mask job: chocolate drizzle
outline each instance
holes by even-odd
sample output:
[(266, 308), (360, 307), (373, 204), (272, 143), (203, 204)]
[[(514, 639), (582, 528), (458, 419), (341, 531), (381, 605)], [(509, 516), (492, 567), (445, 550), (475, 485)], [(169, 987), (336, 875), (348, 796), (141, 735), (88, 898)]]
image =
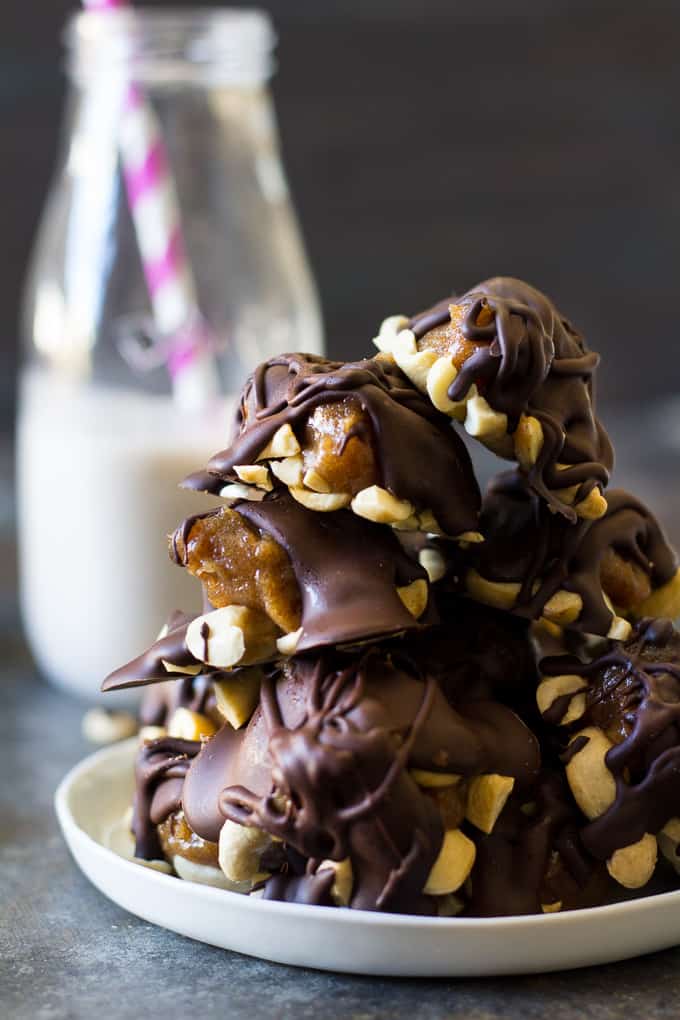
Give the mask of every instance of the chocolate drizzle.
[[(531, 488), (572, 524), (577, 520), (574, 509), (559, 494), (560, 489), (578, 485), (577, 502), (585, 498), (595, 486), (606, 486), (613, 463), (613, 451), (608, 436), (594, 414), (593, 375), (600, 357), (587, 349), (584, 339), (545, 296), (519, 279), (497, 277), (477, 285), (460, 298), (450, 297), (409, 321), (416, 338), (422, 341), (430, 330), (444, 325), (450, 320), (449, 305), (463, 306), (464, 312), (460, 330), (464, 339), (479, 346), (462, 365), (449, 389), (450, 400), (461, 401), (474, 384), (493, 409), (508, 416), (509, 431), (513, 433), (523, 413), (535, 417), (543, 428), (543, 444), (536, 463), (527, 473)], [(493, 314), (488, 323), (479, 325), (480, 314), (484, 309)], [(557, 464), (569, 466), (559, 471)]]
[(356, 400), (367, 418), (379, 476), (375, 481), (399, 498), (409, 500), (420, 510), (431, 510), (444, 531), (452, 536), (476, 529), (480, 495), (466, 448), (445, 417), (433, 408), (429, 400), (412, 387), (394, 364), (377, 358), (344, 364), (305, 354), (286, 354), (260, 365), (245, 385), (230, 447), (212, 457), (206, 470), (186, 478), (184, 486), (218, 494), (227, 480), (236, 480), (234, 465), (253, 464), (280, 426), (287, 424), (300, 433), (317, 406), (338, 403), (350, 396)]
[[(496, 476), (482, 502), (466, 448), (449, 422), (385, 355), (345, 365), (305, 354), (284, 354), (259, 366), (244, 388), (228, 447), (184, 485), (216, 494), (238, 478), (235, 468), (255, 464), (282, 425), (291, 427), (301, 447), (302, 471), (315, 471), (347, 500), (375, 483), (435, 518), (444, 535), (405, 535), (346, 511), (310, 512), (275, 478), (273, 491), (186, 519), (171, 539), (171, 557), (204, 581), (204, 612), (238, 602), (272, 634), (261, 645), (277, 659), (258, 668), (259, 700), (246, 726), (233, 730), (216, 707), (233, 692), (214, 683), (228, 675), (197, 660), (186, 645), (187, 627), (197, 618), (176, 613), (151, 649), (104, 680), (103, 690), (152, 685), (141, 712), (144, 723), (164, 725), (179, 706), (210, 717), (218, 731), (203, 743), (167, 737), (143, 745), (136, 758), (133, 824), (137, 856), (149, 860), (179, 856), (215, 867), (224, 820), (264, 830), (273, 840), (254, 865), (265, 898), (331, 906), (339, 895), (328, 861), (351, 864), (350, 908), (435, 914), (447, 903), (423, 892), (448, 830), (461, 829), (476, 844), (477, 862), (458, 892), (467, 916), (526, 914), (559, 902), (566, 908), (603, 900), (610, 855), (680, 816), (680, 635), (667, 620), (642, 620), (626, 644), (605, 640), (616, 613), (638, 616), (649, 595), (675, 577), (677, 561), (653, 515), (621, 489), (608, 493), (608, 513), (597, 521), (579, 519), (574, 506), (608, 482), (614, 453), (594, 410), (594, 377), (599, 357), (546, 297), (520, 281), (497, 277), (416, 317), (410, 323), (419, 347), (453, 359), (458, 372), (448, 391), (451, 400), (461, 401), (474, 387), (509, 423), (498, 450), (509, 454), (521, 416), (532, 415), (542, 426), (542, 442), (534, 466)], [(528, 631), (554, 594), (565, 591), (580, 596), (581, 611), (560, 639), (560, 655), (542, 658), (540, 675), (584, 677), (585, 711), (577, 721), (564, 725), (573, 694), (559, 696), (540, 717), (535, 701), (538, 673)], [(602, 816), (585, 822), (570, 792), (564, 768), (587, 744), (586, 726), (599, 727), (613, 744), (605, 759), (615, 781), (616, 797)], [(462, 597), (476, 570), (487, 581), (510, 582), (520, 588), (513, 613), (501, 613)], [(511, 777), (494, 807), (503, 809), (489, 824), (475, 810), (479, 776)], [(418, 556), (435, 550), (449, 566), (439, 581), (431, 584)], [(416, 620), (398, 593), (416, 582), (411, 597), (428, 589), (427, 607)], [(282, 660), (271, 650), (279, 633), (295, 636), (300, 624), (295, 657)], [(546, 652), (556, 628), (531, 627)], [(454, 537), (479, 529), (486, 539), (479, 545)], [(209, 628), (200, 631), (207, 659)], [(442, 574), (437, 558), (423, 559)]]
[(198, 753), (201, 747), (200, 742), (189, 741), (176, 738), (166, 737), (140, 747), (135, 764), (136, 791), (134, 801), (132, 829), (136, 840), (135, 855), (145, 860), (156, 860), (164, 858), (156, 826), (180, 808), (184, 780), (192, 760)]
[(625, 561), (641, 568), (655, 589), (673, 578), (677, 565), (676, 557), (655, 518), (643, 504), (622, 489), (608, 492), (608, 510), (602, 519), (570, 525), (562, 518), (552, 513), (531, 489), (525, 477), (515, 470), (495, 476), (485, 494), (480, 525), (486, 537), (485, 543), (469, 548), (468, 559), (483, 577), (495, 581), (521, 583), (521, 589), (514, 612), (532, 619), (539, 619), (547, 601), (561, 588), (581, 596), (583, 607), (574, 626), (587, 633), (607, 636), (614, 615), (605, 598), (601, 576), (602, 558), (611, 549)]
[(613, 643), (603, 655), (586, 664), (571, 657), (555, 657), (543, 661), (540, 668), (544, 674), (578, 673), (589, 680), (586, 712), (576, 725), (580, 729), (591, 724), (603, 729), (616, 743), (606, 756), (606, 764), (616, 780), (616, 800), (606, 812), (583, 828), (580, 838), (587, 850), (599, 860), (608, 859), (615, 850), (636, 843), (646, 832), (656, 834), (671, 817), (680, 816), (680, 635), (668, 620), (647, 620), (638, 623), (630, 641), (625, 644)]
[(188, 774), (183, 803), (191, 827), (204, 838), (214, 840), (224, 817), (263, 828), (310, 859), (351, 857), (355, 880), (352, 907), (430, 913), (433, 907), (421, 893), (443, 837), (435, 803), (417, 786), (406, 769), (412, 767), (470, 775), (496, 771), (517, 777), (518, 784), (530, 787), (541, 763), (535, 739), (509, 708), (486, 700), (468, 701), (462, 688), (455, 704), (445, 697), (436, 676), (421, 669), (408, 651), (408, 641), (352, 654), (336, 652), (295, 658), (263, 684), (261, 702), (246, 731), (220, 734), (206, 745)]

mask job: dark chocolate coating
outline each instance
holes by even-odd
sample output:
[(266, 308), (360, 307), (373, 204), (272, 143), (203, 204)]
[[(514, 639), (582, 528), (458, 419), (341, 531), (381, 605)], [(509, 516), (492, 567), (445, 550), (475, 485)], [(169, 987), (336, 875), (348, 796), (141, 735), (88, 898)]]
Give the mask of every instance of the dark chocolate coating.
[(423, 670), (436, 676), (443, 693), (452, 704), (456, 704), (463, 694), (466, 701), (498, 702), (509, 707), (533, 728), (535, 717), (535, 688), (538, 681), (534, 652), (530, 638), (528, 621), (447, 592), (434, 589), (441, 623), (438, 627), (405, 636), (403, 643), (407, 654), (415, 658)]
[[(449, 390), (451, 400), (462, 400), (473, 383), (495, 411), (507, 414), (510, 433), (514, 431), (522, 414), (534, 416), (543, 426), (544, 443), (537, 461), (527, 474), (531, 488), (571, 523), (576, 523), (576, 512), (555, 491), (578, 484), (577, 502), (585, 498), (596, 485), (606, 487), (613, 464), (613, 450), (606, 432), (595, 416), (593, 377), (600, 356), (588, 350), (584, 339), (546, 296), (521, 280), (499, 276), (477, 285), (461, 297), (449, 297), (410, 320), (410, 327), (420, 340), (432, 329), (450, 321), (449, 304), (466, 307), (461, 330), (467, 340), (483, 345), (463, 364)], [(483, 306), (494, 312), (493, 320), (486, 327), (475, 324)], [(557, 470), (556, 464), (570, 465), (568, 470)]]
[[(271, 493), (261, 502), (239, 501), (231, 507), (260, 532), (268, 535), (286, 551), (298, 583), (302, 601), (301, 624), (303, 631), (297, 647), (300, 652), (328, 645), (340, 645), (377, 638), (430, 625), (437, 620), (434, 604), (430, 603), (418, 621), (414, 618), (398, 596), (396, 589), (420, 579), (429, 584), (426, 571), (406, 553), (393, 530), (358, 517), (346, 509), (322, 514), (304, 508), (284, 488)], [(176, 563), (185, 564), (185, 548), (197, 515), (183, 523), (173, 537), (171, 545)], [(219, 508), (201, 516), (220, 514)]]
[(165, 737), (140, 747), (135, 764), (135, 780), (136, 784), (132, 828), (136, 840), (135, 855), (145, 860), (156, 860), (164, 858), (156, 826), (180, 808), (184, 781), (190, 764), (201, 748), (200, 742), (189, 741), (176, 738)]
[(194, 666), (199, 664), (186, 645), (186, 632), (189, 625), (195, 617), (178, 612), (170, 618), (168, 633), (153, 644), (146, 652), (109, 675), (102, 683), (101, 690), (105, 692), (141, 686), (176, 679), (179, 674), (169, 673), (163, 664), (164, 661), (180, 666)]
[(639, 622), (627, 643), (611, 642), (606, 652), (588, 664), (569, 656), (545, 659), (539, 666), (544, 675), (578, 674), (588, 678), (587, 707), (584, 716), (567, 729), (567, 733), (592, 725), (604, 729), (616, 744), (606, 755), (606, 764), (616, 780), (616, 800), (607, 811), (582, 829), (581, 840), (588, 851), (599, 860), (607, 860), (615, 850), (635, 843), (646, 833), (656, 834), (670, 818), (680, 815), (680, 635), (669, 620), (649, 619)]
[(244, 518), (277, 541), (288, 553), (302, 596), (302, 635), (297, 647), (299, 652), (330, 645), (335, 646), (412, 630), (437, 621), (432, 603), (418, 621), (408, 612), (395, 590), (422, 578), (429, 584), (425, 570), (404, 552), (394, 532), (387, 527), (367, 521), (346, 510), (322, 514), (305, 509), (285, 490), (279, 490), (260, 502), (241, 501), (234, 507)]
[(429, 400), (418, 392), (392, 363), (378, 358), (344, 364), (305, 354), (284, 354), (259, 366), (244, 387), (230, 447), (212, 458), (205, 472), (190, 476), (184, 486), (218, 494), (228, 480), (235, 480), (234, 465), (253, 464), (280, 426), (287, 424), (294, 430), (303, 428), (316, 407), (354, 397), (370, 423), (369, 439), (373, 446), (380, 484), (399, 498), (411, 501), (418, 510), (431, 510), (444, 532), (452, 536), (476, 529), (481, 497), (467, 450), (445, 416), (434, 409)]
[[(232, 508), (253, 525), (276, 540), (287, 552), (299, 585), (302, 598), (302, 633), (297, 650), (304, 651), (327, 645), (348, 644), (421, 628), (437, 621), (436, 610), (432, 600), (419, 620), (414, 618), (401, 601), (396, 589), (421, 579), (427, 582), (426, 571), (405, 552), (391, 529), (365, 520), (345, 510), (320, 515), (303, 507), (285, 490), (278, 490), (261, 502), (240, 501)], [(109, 675), (101, 687), (107, 691), (158, 683), (172, 678), (163, 665), (163, 660), (182, 666), (199, 663), (186, 647), (186, 630), (193, 617), (175, 613), (170, 631), (143, 654)], [(184, 522), (176, 532), (171, 544), (177, 562), (182, 563), (182, 551), (193, 525), (202, 515), (197, 515)], [(208, 511), (207, 515), (219, 514), (219, 509)]]
[(547, 601), (560, 589), (578, 593), (584, 602), (581, 614), (573, 626), (585, 633), (607, 636), (613, 616), (603, 597), (600, 573), (602, 557), (611, 548), (624, 559), (637, 565), (649, 576), (653, 588), (660, 587), (674, 576), (677, 566), (676, 557), (655, 517), (642, 503), (623, 490), (611, 490), (608, 494), (608, 509), (605, 516), (595, 521), (580, 521), (575, 526), (550, 511), (546, 504), (532, 491), (526, 479), (516, 470), (497, 475), (491, 482), (485, 495), (480, 524), (486, 537), (485, 543), (469, 547), (465, 556), (484, 578), (495, 581), (520, 582), (522, 587), (514, 612), (530, 619), (539, 619)]
[(491, 700), (470, 700), (462, 686), (455, 700), (445, 696), (436, 675), (422, 669), (408, 651), (408, 640), (353, 653), (330, 652), (293, 658), (263, 684), (261, 703), (245, 731), (223, 731), (207, 743), (187, 775), (182, 804), (191, 827), (203, 838), (215, 841), (225, 817), (265, 829), (310, 859), (351, 857), (355, 881), (351, 907), (429, 913), (433, 906), (421, 892), (442, 841), (441, 821), (433, 801), (415, 783), (406, 769), (410, 767), (468, 775), (491, 772), (515, 776), (520, 786), (530, 786), (539, 771), (540, 757), (535, 738), (511, 710)]
[(471, 887), (471, 896), (465, 912), (471, 916), (502, 916), (540, 913), (542, 906), (553, 902), (561, 896), (546, 885), (552, 855), (559, 852), (561, 869), (569, 886), (576, 889), (587, 887), (594, 867), (580, 845), (576, 828), (577, 815), (570, 801), (570, 795), (563, 778), (556, 774), (544, 773), (531, 794), (536, 809), (529, 815), (523, 813), (518, 798), (513, 795), (499, 817), (492, 833), (488, 835), (470, 827), (470, 834), (478, 847)]
[(264, 887), (264, 899), (310, 905), (330, 906), (334, 905), (331, 893), (334, 875), (332, 871), (328, 869), (315, 874), (292, 875), (287, 873), (274, 874), (266, 883)]

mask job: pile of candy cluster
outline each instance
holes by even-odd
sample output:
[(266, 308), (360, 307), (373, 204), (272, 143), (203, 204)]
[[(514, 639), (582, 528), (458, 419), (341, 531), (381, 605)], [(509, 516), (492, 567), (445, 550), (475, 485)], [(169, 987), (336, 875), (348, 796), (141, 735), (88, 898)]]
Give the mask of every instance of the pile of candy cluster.
[[(130, 825), (137, 859), (185, 878), (271, 899), (416, 914), (488, 916), (569, 909), (674, 884), (680, 860), (680, 637), (668, 620), (680, 612), (680, 579), (676, 559), (651, 511), (626, 492), (607, 489), (614, 451), (595, 410), (593, 381), (599, 358), (545, 296), (518, 280), (497, 277), (413, 317), (392, 316), (380, 328), (377, 356), (349, 364), (287, 353), (260, 366), (244, 386), (229, 446), (183, 485), (219, 498), (220, 504), (183, 522), (170, 541), (171, 557), (203, 585), (202, 615), (174, 614), (151, 649), (107, 678), (104, 690), (147, 685)], [(461, 430), (513, 464), (481, 494)]]

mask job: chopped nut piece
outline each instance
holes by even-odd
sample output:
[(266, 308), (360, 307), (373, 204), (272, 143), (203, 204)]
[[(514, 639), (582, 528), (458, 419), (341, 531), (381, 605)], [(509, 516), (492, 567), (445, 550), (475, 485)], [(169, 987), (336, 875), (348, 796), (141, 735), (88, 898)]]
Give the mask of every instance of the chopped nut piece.
[(412, 504), (407, 501), (398, 499), (387, 490), (376, 485), (374, 485), (360, 491), (351, 502), (352, 509), (357, 515), (377, 523), (394, 524), (405, 520), (413, 514), (414, 510)]
[(284, 423), (276, 432), (267, 446), (262, 450), (257, 458), (258, 461), (267, 459), (284, 458), (294, 456), (301, 452), (300, 445), (290, 425)]
[(303, 633), (303, 628), (301, 627), (295, 631), (284, 635), (277, 640), (277, 650), (283, 655), (290, 656), (295, 654), (300, 639)]
[(567, 710), (560, 721), (560, 725), (566, 725), (581, 717), (585, 711), (586, 701), (584, 692), (587, 688), (587, 682), (583, 677), (576, 675), (558, 675), (543, 679), (536, 690), (536, 701), (541, 714), (545, 714), (557, 699), (569, 694), (573, 694)]
[(425, 510), (417, 515), (418, 523), (418, 530), (429, 534), (438, 535), (442, 535), (443, 532), (432, 511), (430, 510)]
[(494, 411), (483, 396), (477, 395), (469, 399), (467, 403), (464, 426), (469, 435), (481, 439), (504, 437), (507, 432), (507, 415)]
[(255, 668), (241, 672), (235, 677), (219, 681), (215, 681), (213, 685), (217, 707), (220, 713), (234, 729), (238, 729), (248, 722), (258, 702), (262, 675), (259, 669)]
[(596, 520), (605, 515), (608, 505), (606, 500), (598, 488), (593, 488), (586, 498), (575, 505), (574, 508), (579, 517), (589, 520)]
[(353, 885), (353, 868), (349, 857), (340, 861), (326, 860), (322, 861), (316, 872), (321, 872), (325, 870), (332, 870), (335, 874), (334, 880), (331, 889), (331, 897), (337, 906), (347, 907), (350, 902)]
[(231, 881), (227, 878), (221, 870), (209, 865), (201, 864), (176, 854), (172, 859), (173, 868), (177, 875), (183, 880), (236, 892), (248, 892), (248, 885)]
[(171, 663), (166, 660), (162, 660), (162, 663), (166, 671), (171, 674), (194, 676), (199, 674), (201, 670), (201, 665), (179, 665)]
[(480, 544), (484, 542), (484, 537), (480, 532), (472, 531), (466, 531), (456, 536), (456, 540), (459, 544), (467, 546), (476, 544)]
[(543, 431), (540, 421), (534, 417), (522, 414), (518, 426), (514, 434), (514, 446), (516, 458), (521, 467), (527, 471), (536, 464), (544, 442)]
[(513, 582), (498, 582), (489, 580), (483, 577), (475, 569), (470, 569), (466, 576), (466, 586), (470, 595), (478, 601), (496, 608), (510, 610), (515, 606), (521, 590), (521, 584)]
[(253, 485), (266, 491), (271, 491), (273, 487), (269, 476), (269, 472), (266, 466), (262, 465), (239, 465), (234, 467), (235, 472), (242, 482)]
[(278, 461), (270, 461), (269, 467), (272, 473), (284, 484), (290, 487), (302, 487), (303, 483), (303, 460), (301, 455), (297, 455)]
[(433, 584), (445, 576), (446, 572), (446, 563), (442, 555), (436, 549), (426, 549), (420, 551), (418, 558), (420, 564), (427, 573), (430, 581)]
[(183, 707), (176, 709), (168, 723), (167, 730), (170, 737), (193, 741), (204, 740), (215, 734), (217, 728), (209, 718), (202, 714)]
[(149, 743), (167, 736), (167, 731), (166, 727), (149, 725), (141, 727), (138, 734), (138, 738), (140, 746)]
[(228, 668), (238, 664), (245, 665), (266, 659), (275, 651), (278, 629), (263, 613), (241, 606), (233, 605), (218, 609), (197, 618), (190, 623), (186, 635), (186, 645), (193, 656), (201, 662), (220, 668)]
[(381, 324), (378, 335), (382, 338), (394, 337), (404, 329), (408, 328), (409, 318), (400, 314), (396, 314), (386, 318)]
[(398, 366), (411, 382), (422, 392), (426, 392), (430, 370), (437, 360), (436, 352), (429, 350), (413, 353), (407, 352), (395, 345), (393, 356)]
[(232, 882), (253, 884), (262, 877), (267, 877), (260, 874), (260, 858), (272, 841), (268, 834), (256, 828), (240, 825), (230, 820), (226, 820), (220, 831), (219, 842), (219, 864), (226, 877)]
[(472, 869), (476, 855), (476, 846), (460, 829), (446, 831), (439, 854), (431, 870), (423, 891), (428, 895), (438, 896), (456, 892), (464, 883)]
[(336, 493), (318, 493), (304, 488), (290, 487), (289, 491), (294, 498), (301, 504), (307, 508), (319, 512), (332, 512), (344, 508), (350, 503), (351, 499), (350, 494)]
[(630, 636), (632, 632), (632, 626), (628, 621), (618, 616), (614, 616), (612, 623), (608, 632), (607, 637), (612, 640), (626, 641)]
[(434, 406), (443, 413), (462, 421), (465, 419), (467, 400), (476, 396), (476, 386), (471, 387), (464, 399), (460, 401), (453, 401), (449, 398), (448, 393), (450, 387), (458, 375), (458, 371), (450, 356), (443, 356), (436, 359), (429, 370), (427, 377), (427, 392)]
[(615, 851), (611, 858), (607, 862), (607, 869), (612, 878), (627, 889), (636, 889), (644, 887), (652, 877), (657, 861), (657, 840), (654, 835), (647, 833), (638, 842)]
[(396, 334), (392, 343), (391, 353), (395, 355), (395, 361), (398, 355), (405, 356), (414, 356), (418, 353), (415, 335), (409, 328), (403, 328)]
[(680, 856), (677, 851), (680, 844), (680, 818), (675, 817), (669, 820), (657, 835), (658, 846), (662, 854), (671, 864), (677, 873), (680, 874)]
[(514, 786), (514, 778), (495, 774), (488, 774), (475, 777), (470, 783), (469, 788), (466, 815), (467, 819), (479, 829), (487, 834), (491, 833), (502, 810)]
[(579, 594), (561, 589), (547, 601), (543, 608), (543, 614), (548, 620), (561, 626), (565, 626), (576, 621), (580, 615), (583, 607), (583, 600)]
[(417, 784), (425, 788), (440, 788), (457, 785), (461, 779), (460, 774), (451, 773), (435, 772), (427, 770), (413, 768), (409, 770), (412, 777)]
[(406, 586), (397, 588), (397, 593), (406, 608), (416, 620), (422, 616), (427, 606), (429, 597), (428, 585), (426, 581), (422, 579), (418, 579)]
[(312, 490), (319, 493), (330, 493), (331, 489), (330, 485), (317, 469), (311, 469), (306, 471), (303, 477), (303, 485)]
[(231, 503), (241, 500), (256, 501), (262, 501), (265, 495), (265, 491), (254, 486), (247, 485), (240, 483), (232, 483), (223, 487), (219, 492), (220, 497)]
[(616, 783), (612, 774), (605, 762), (606, 755), (613, 745), (600, 728), (590, 726), (584, 729), (573, 737), (571, 743), (582, 737), (587, 738), (587, 743), (571, 757), (566, 766), (566, 777), (573, 796), (579, 807), (589, 820), (597, 818), (609, 808), (616, 798)]

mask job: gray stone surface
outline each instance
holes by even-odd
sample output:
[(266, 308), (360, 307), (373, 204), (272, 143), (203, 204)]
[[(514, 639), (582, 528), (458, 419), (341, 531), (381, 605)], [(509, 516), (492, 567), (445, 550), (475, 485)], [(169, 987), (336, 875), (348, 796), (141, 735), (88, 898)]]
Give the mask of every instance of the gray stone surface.
[(10, 500), (0, 481), (0, 635), (2, 653), (0, 737), (0, 1016), (9, 1020), (67, 1020), (100, 1016), (109, 1020), (186, 1017), (300, 1020), (322, 1017), (368, 1020), (381, 1017), (427, 1020), (455, 1017), (483, 1020), (512, 1017), (528, 1018), (620, 1020), (634, 1018), (678, 1018), (680, 995), (680, 949), (629, 962), (577, 972), (513, 979), (448, 981), (378, 980), (330, 975), (269, 964), (204, 946), (154, 927), (122, 911), (96, 891), (78, 871), (61, 840), (52, 808), (52, 795), (61, 776), (89, 750), (79, 735), (83, 706), (46, 686), (38, 679), (21, 638), (14, 594), (13, 543), (8, 536)]

